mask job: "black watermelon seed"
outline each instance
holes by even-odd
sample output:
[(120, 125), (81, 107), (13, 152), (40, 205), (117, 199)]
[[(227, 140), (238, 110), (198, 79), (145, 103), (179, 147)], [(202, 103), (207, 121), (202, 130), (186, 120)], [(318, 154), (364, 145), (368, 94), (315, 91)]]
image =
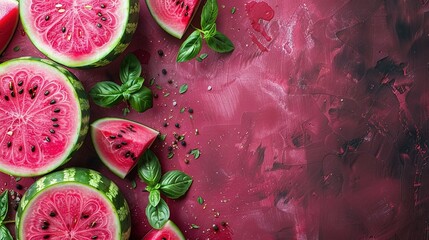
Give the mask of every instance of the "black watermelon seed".
[(185, 8), (187, 10), (189, 10), (189, 6), (187, 4)]
[(158, 55), (162, 57), (163, 55), (164, 57), (164, 54), (163, 49), (162, 51), (161, 49), (157, 51)]
[(103, 15), (101, 14), (103, 13), (99, 12), (96, 14), (100, 17)]
[(122, 135), (120, 134), (116, 135), (119, 137), (122, 137)]
[(54, 109), (55, 114), (56, 113), (59, 113), (61, 111), (59, 110), (61, 109), (58, 108)]
[(125, 146), (126, 145), (128, 144), (125, 142), (121, 142), (121, 144)]
[(35, 146), (33, 144), (31, 147), (31, 152), (35, 152)]
[(55, 211), (51, 211), (49, 215), (49, 216), (54, 217), (56, 216), (56, 212)]
[(218, 231), (219, 229), (219, 227), (215, 224), (214, 223), (212, 227), (214, 231)]
[(50, 138), (48, 137), (47, 137), (44, 139), (48, 142), (50, 142)]
[(187, 144), (186, 141), (181, 141), (181, 145), (184, 146), (188, 145)]
[(192, 108), (189, 108), (188, 111), (188, 113), (192, 114), (194, 111)]
[(45, 235), (44, 234), (43, 239), (49, 239), (50, 237), (50, 235)]
[(188, 16), (188, 12), (184, 12), (186, 13), (183, 15)]
[(8, 96), (4, 96), (4, 99), (7, 101), (9, 101), (9, 97)]
[(46, 17), (45, 15), (45, 19), (47, 22), (50, 18), (50, 16), (48, 14)]
[(16, 189), (18, 190), (22, 190), (23, 188), (24, 187), (20, 184), (16, 184)]
[(50, 101), (50, 103), (51, 105), (56, 103), (56, 100), (54, 99)]
[(132, 160), (135, 161), (138, 159), (134, 156), (133, 158), (132, 156)]
[(166, 69), (162, 69), (162, 74), (165, 75), (167, 74), (167, 70)]
[(168, 125), (167, 121), (166, 123), (165, 121), (163, 124), (164, 127), (167, 127)]
[(56, 118), (52, 118), (50, 119), (54, 122), (58, 121), (58, 119)]
[(173, 149), (173, 147), (171, 146), (170, 147), (169, 145), (168, 150), (170, 153)]
[(66, 32), (66, 27), (62, 27), (61, 31), (64, 33)]
[(117, 137), (113, 135), (112, 135), (108, 137), (112, 138), (110, 139), (115, 139)]
[(102, 22), (103, 21), (106, 21), (106, 18), (105, 17), (101, 17)]
[(49, 95), (50, 91), (49, 93), (49, 90), (46, 90), (44, 94), (45, 96)]
[(12, 142), (8, 141), (7, 143), (7, 147), (10, 148), (12, 146)]
[(127, 158), (130, 157), (130, 151), (127, 151), (125, 154), (126, 159)]
[(31, 99), (34, 99), (35, 98), (35, 94), (34, 91), (31, 95)]
[(178, 128), (180, 128), (180, 124), (179, 123), (175, 123), (175, 127)]
[(12, 92), (14, 88), (14, 87), (12, 82), (9, 82), (9, 88)]
[(172, 78), (171, 80), (170, 78), (167, 82), (170, 84), (174, 83), (173, 82)]
[(181, 3), (181, 8), (185, 7), (184, 6), (184, 2)]
[(59, 124), (56, 124), (56, 123), (51, 126), (55, 127), (59, 127)]
[(176, 1), (176, 5), (179, 5), (181, 3), (178, 1)]
[(18, 150), (21, 151), (22, 151), (22, 146), (19, 146)]
[(87, 214), (82, 214), (82, 218), (85, 219), (89, 218), (89, 215)]
[(133, 125), (129, 125), (130, 128), (134, 128), (134, 126)]
[(95, 239), (99, 238), (95, 235), (91, 237), (91, 239)]
[(118, 149), (119, 149), (123, 146), (121, 144), (117, 144), (116, 147)]
[(55, 130), (53, 129), (48, 130), (51, 132), (49, 133), (53, 133), (51, 134), (55, 133)]
[(99, 23), (98, 23), (95, 25), (99, 28), (101, 28), (103, 26)]
[(28, 90), (29, 94), (32, 94), (33, 93), (33, 89), (31, 88)]
[(24, 89), (20, 89), (19, 91), (18, 89), (18, 93), (21, 94), (23, 93)]
[(36, 89), (37, 91), (38, 85), (34, 85), (33, 88), (34, 92)]
[(23, 85), (23, 81), (22, 80), (18, 82), (18, 86), (22, 86)]
[(106, 6), (103, 4), (100, 5), (101, 8), (105, 8)]
[(125, 133), (127, 133), (125, 131), (121, 129), (120, 132)]
[(164, 237), (162, 237), (161, 240), (168, 240)]
[(12, 97), (15, 97), (15, 92), (11, 91), (13, 92), (10, 93)]
[(156, 100), (158, 98), (158, 94), (156, 93), (154, 93), (153, 96)]

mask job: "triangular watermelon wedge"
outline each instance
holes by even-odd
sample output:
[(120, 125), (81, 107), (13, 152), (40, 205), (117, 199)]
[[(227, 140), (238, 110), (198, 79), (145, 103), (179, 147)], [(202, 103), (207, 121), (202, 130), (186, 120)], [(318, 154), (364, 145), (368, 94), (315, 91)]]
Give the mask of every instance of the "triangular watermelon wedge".
[(141, 240), (185, 240), (185, 237), (175, 223), (170, 220), (169, 219), (161, 229), (153, 229), (145, 235), (143, 239)]
[(16, 0), (1, 0), (0, 5), (0, 54), (4, 51), (12, 37), (15, 31), (18, 21), (19, 16), (18, 3)]
[(96, 151), (103, 163), (114, 173), (121, 178), (125, 178), (128, 173), (134, 168), (142, 154), (149, 148), (158, 136), (159, 132), (151, 128), (139, 123), (125, 119), (119, 118), (102, 118), (91, 124), (91, 136)]
[(191, 22), (193, 17), (199, 6), (201, 0), (146, 0), (147, 6), (152, 16), (161, 28), (173, 36), (180, 39), (183, 36)]

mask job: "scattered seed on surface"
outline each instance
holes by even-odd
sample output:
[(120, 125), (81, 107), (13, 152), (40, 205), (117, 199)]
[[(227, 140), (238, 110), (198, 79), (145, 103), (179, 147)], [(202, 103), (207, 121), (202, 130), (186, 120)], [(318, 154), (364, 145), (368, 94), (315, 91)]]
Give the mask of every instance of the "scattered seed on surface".
[(167, 121), (166, 123), (165, 121), (163, 124), (164, 127), (167, 127), (168, 125)]
[(214, 231), (218, 231), (219, 229), (219, 227), (215, 224), (214, 223), (212, 227)]
[(188, 113), (192, 114), (194, 111), (192, 108), (189, 108), (188, 111)]
[(168, 81), (169, 84), (172, 84), (173, 82), (172, 78), (171, 80), (170, 78)]
[(167, 70), (166, 69), (162, 69), (162, 74), (165, 75), (167, 74)]
[(24, 187), (20, 184), (16, 184), (16, 189), (18, 190), (22, 190), (23, 188)]
[(181, 145), (184, 146), (188, 145), (187, 144), (186, 141), (181, 141)]
[(158, 50), (157, 52), (160, 57), (164, 56), (164, 54), (163, 50), (159, 49), (161, 50)]
[(175, 123), (175, 127), (178, 128), (180, 128), (180, 124), (179, 123)]

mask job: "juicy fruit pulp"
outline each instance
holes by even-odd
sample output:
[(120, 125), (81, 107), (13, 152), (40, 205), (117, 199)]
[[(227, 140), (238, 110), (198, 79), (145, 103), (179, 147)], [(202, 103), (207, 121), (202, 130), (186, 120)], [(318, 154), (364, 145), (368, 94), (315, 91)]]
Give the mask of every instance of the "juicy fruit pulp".
[(7, 46), (13, 35), (15, 31), (18, 21), (19, 16), (18, 7), (18, 2), (15, 0), (2, 0), (0, 4), (0, 54), (2, 53)]
[(71, 168), (50, 174), (40, 179), (31, 186), (25, 194), (21, 201), (17, 214), (16, 221), (17, 239), (62, 239), (73, 240), (100, 239), (106, 240), (121, 239), (128, 239), (130, 232), (130, 218), (128, 205), (116, 185), (108, 179), (97, 172), (89, 169)]
[(30, 39), (38, 49), (51, 59), (64, 65), (71, 67), (92, 67), (106, 65), (124, 50), (128, 46), (132, 36), (136, 29), (139, 15), (139, 0), (63, 0), (59, 1), (49, 0), (21, 0), (20, 5), (20, 12), (22, 24)]
[(173, 36), (180, 39), (184, 34), (186, 30), (190, 24), (195, 12), (198, 8), (200, 0), (146, 0), (146, 3), (151, 14), (158, 24), (167, 32)]
[(142, 240), (185, 240), (185, 238), (178, 227), (170, 220), (168, 220), (166, 224), (160, 229), (152, 229), (151, 231), (146, 234)]
[(91, 133), (94, 146), (100, 158), (107, 167), (119, 177), (124, 178), (133, 169), (141, 155), (148, 149), (155, 140), (159, 133), (157, 131), (139, 123), (124, 119), (118, 118), (104, 118), (96, 121), (91, 125)]
[(80, 147), (87, 132), (88, 128), (89, 105), (82, 85), (72, 74), (65, 69), (58, 66), (50, 61), (32, 58), (23, 58), (5, 62), (0, 65), (0, 171), (17, 176), (36, 176), (50, 172), (70, 159), (72, 153)]

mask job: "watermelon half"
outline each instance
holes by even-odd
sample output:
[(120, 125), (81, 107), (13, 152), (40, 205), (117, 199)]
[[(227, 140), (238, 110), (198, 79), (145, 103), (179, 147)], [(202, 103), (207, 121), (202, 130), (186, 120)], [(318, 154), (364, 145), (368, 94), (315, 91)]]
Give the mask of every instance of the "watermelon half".
[(146, 0), (147, 6), (152, 16), (161, 28), (173, 36), (180, 39), (183, 36), (191, 22), (194, 15), (200, 3), (200, 0)]
[(145, 235), (143, 239), (141, 240), (185, 240), (185, 237), (175, 223), (170, 220), (168, 220), (164, 226), (160, 229), (153, 229)]
[(26, 57), (8, 61), (0, 64), (0, 171), (17, 176), (35, 176), (45, 174), (55, 169), (70, 159), (72, 155), (82, 144), (88, 130), (89, 120), (89, 104), (82, 84), (67, 70), (48, 60)]
[(142, 124), (122, 118), (102, 118), (91, 124), (91, 134), (93, 143), (97, 153), (104, 164), (119, 177), (124, 178), (134, 167), (143, 153), (148, 149), (158, 136), (159, 132)]
[(19, 18), (18, 3), (16, 0), (2, 0), (0, 4), (0, 54), (4, 51), (12, 37), (15, 31), (18, 21)]
[(16, 233), (17, 239), (21, 239), (86, 240), (92, 239), (115, 240), (125, 240), (129, 238), (131, 230), (131, 224), (129, 208), (127, 203), (116, 184), (99, 173), (90, 169), (76, 168), (70, 168), (64, 170), (52, 173), (41, 178), (32, 185), (29, 188), (22, 198), (16, 214)]
[(106, 65), (123, 52), (130, 42), (133, 35), (137, 27), (140, 7), (138, 0), (60, 0), (20, 0), (20, 14), (23, 27), (33, 44), (45, 55), (55, 61), (69, 67), (94, 67)]

